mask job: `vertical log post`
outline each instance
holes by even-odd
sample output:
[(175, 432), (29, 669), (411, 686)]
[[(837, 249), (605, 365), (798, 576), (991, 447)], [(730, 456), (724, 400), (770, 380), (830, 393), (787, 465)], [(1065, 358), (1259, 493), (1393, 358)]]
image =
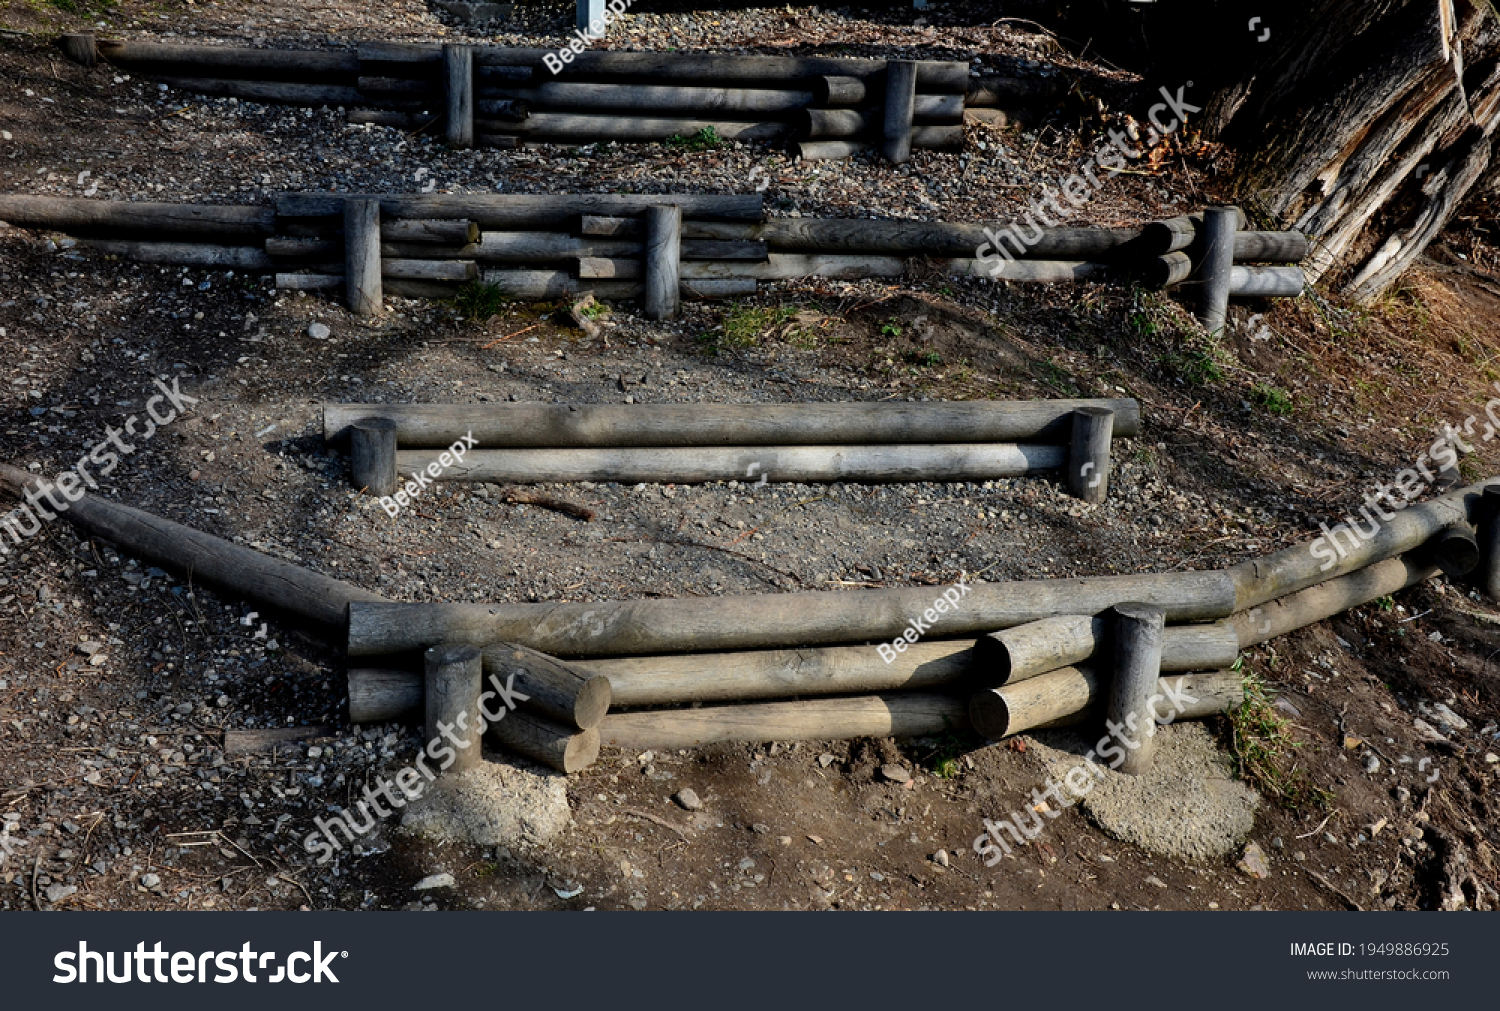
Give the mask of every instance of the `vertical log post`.
[[(577, 0), (576, 9), (576, 28), (580, 31), (592, 38), (602, 37), (605, 13), (605, 0)], [(594, 21), (600, 26), (600, 31), (596, 34), (593, 28)]]
[(1102, 503), (1107, 498), (1114, 412), (1108, 408), (1084, 407), (1072, 411), (1072, 431), (1067, 476), (1068, 489), (1072, 495), (1090, 503)]
[(1484, 490), (1479, 509), (1480, 562), (1474, 578), (1480, 589), (1494, 600), (1500, 600), (1500, 485), (1489, 485)]
[(1140, 775), (1148, 770), (1155, 750), (1155, 721), (1150, 700), (1157, 692), (1165, 614), (1157, 606), (1140, 603), (1123, 603), (1113, 607), (1114, 631), (1114, 664), (1107, 711), (1107, 728), (1126, 755), (1118, 771), (1131, 775)]
[(1201, 285), (1199, 321), (1210, 334), (1221, 334), (1226, 325), (1234, 254), (1234, 247), (1240, 212), (1238, 207), (1209, 207), (1204, 214), (1203, 236), (1204, 240), (1203, 259), (1199, 269)]
[(443, 62), (445, 78), (446, 112), (445, 124), (447, 145), (456, 148), (471, 148), (474, 143), (474, 91), (473, 50), (469, 46), (448, 44), (443, 46)]
[(644, 309), (648, 319), (661, 320), (674, 318), (678, 313), (680, 302), (679, 279), (680, 254), (681, 208), (674, 205), (654, 205), (646, 209), (645, 280)]
[(396, 459), (397, 441), (397, 426), (395, 421), (387, 418), (363, 418), (350, 425), (351, 477), (353, 486), (374, 496), (383, 497), (393, 495), (398, 487)]
[[(444, 771), (458, 774), (476, 767), (482, 759), (482, 719), (479, 707), (482, 682), (482, 652), (474, 646), (437, 646), (425, 651), (425, 748), (435, 741), (453, 751), (456, 757)], [(441, 759), (428, 755), (441, 764)]]
[(893, 164), (902, 164), (910, 159), (912, 126), (914, 112), (917, 65), (916, 61), (889, 61), (887, 65), (886, 95), (882, 152), (885, 158)]
[(91, 68), (96, 66), (98, 57), (95, 34), (66, 34), (61, 37), (60, 42), (63, 53), (71, 60), (85, 67)]
[(348, 199), (344, 203), (346, 305), (356, 316), (378, 315), (382, 310), (383, 293), (382, 284), (380, 224), (380, 205), (378, 200), (366, 199)]

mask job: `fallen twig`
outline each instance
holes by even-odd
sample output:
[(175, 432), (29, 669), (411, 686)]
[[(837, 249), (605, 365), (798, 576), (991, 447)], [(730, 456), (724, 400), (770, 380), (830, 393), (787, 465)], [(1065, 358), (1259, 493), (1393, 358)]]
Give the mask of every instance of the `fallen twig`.
[(533, 505), (564, 513), (590, 522), (597, 516), (595, 511), (584, 506), (517, 488), (506, 488), (501, 490), (501, 497), (506, 501), (513, 504)]
[(642, 819), (673, 831), (686, 843), (690, 842), (689, 838), (681, 829), (664, 819), (651, 813), (631, 808), (622, 808), (621, 813)]

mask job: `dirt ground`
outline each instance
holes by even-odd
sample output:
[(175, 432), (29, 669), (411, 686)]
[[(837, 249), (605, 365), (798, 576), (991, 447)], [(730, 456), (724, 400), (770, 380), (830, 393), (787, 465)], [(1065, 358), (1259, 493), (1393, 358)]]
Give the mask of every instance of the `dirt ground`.
[[(1323, 296), (1236, 307), (1232, 333), (1212, 342), (1163, 294), (1090, 284), (1028, 288), (914, 275), (898, 283), (781, 283), (740, 304), (692, 304), (674, 324), (649, 323), (620, 302), (595, 340), (560, 322), (554, 306), (515, 304), (482, 321), (442, 304), (392, 299), (385, 318), (356, 321), (329, 299), (280, 295), (262, 278), (132, 264), (77, 251), (63, 237), (0, 227), (0, 345), (6, 352), (0, 459), (47, 474), (64, 469), (173, 380), (198, 403), (123, 459), (101, 494), (402, 600), (579, 600), (947, 584), (963, 574), (993, 580), (1221, 567), (1304, 540), (1358, 506), (1363, 492), (1412, 462), (1442, 423), (1479, 419), (1499, 387), (1500, 249), (1472, 221), (1444, 236), (1402, 290), (1367, 308)], [(417, 750), (414, 727), (347, 725), (341, 642), (270, 618), (55, 523), (0, 558), (0, 908), (1430, 909), (1495, 907), (1500, 606), (1443, 577), (1247, 652), (1243, 668), (1264, 699), (1241, 717), (1208, 722), (1228, 762), (1264, 796), (1249, 837), (1267, 856), (1269, 876), (1249, 876), (1233, 856), (1201, 864), (1160, 856), (1110, 837), (1075, 808), (991, 869), (970, 848), (985, 822), (1024, 807), (1046, 776), (1032, 736), (994, 744), (966, 737), (714, 747), (678, 753), (607, 753), (566, 785), (575, 824), (551, 843), (495, 849), (435, 845), (383, 828), (326, 866), (301, 849), (314, 820)], [(337, 114), (195, 100), (64, 62), (46, 34), (102, 20), (118, 32), (332, 46), (358, 38), (441, 38), (454, 31), (421, 5), (282, 7), (228, 3), (63, 9), (39, 1), (0, 9), (0, 191), (252, 203), (285, 189), (452, 189), (746, 192), (762, 184), (770, 214), (876, 213), (937, 219), (1004, 216), (1132, 106), (1128, 79), (1068, 55), (1046, 37), (940, 5), (929, 14), (749, 11), (643, 14), (634, 43), (743, 46), (776, 17), (870, 52), (984, 53), (989, 65), (1075, 75), (1113, 104), (1096, 115), (1069, 105), (1036, 132), (975, 129), (966, 155), (923, 154), (899, 172), (869, 160), (809, 168), (759, 144), (694, 155), (653, 146), (456, 154), (394, 132), (346, 129)], [(395, 521), (348, 486), (347, 459), (322, 443), (319, 404), (329, 401), (759, 402), (1104, 396), (1139, 398), (1144, 432), (1118, 444), (1110, 501), (1084, 506), (1048, 479), (897, 485), (554, 486), (540, 490), (596, 510), (593, 522), (502, 500), (493, 488), (443, 485)], [(1185, 143), (1106, 194), (1080, 220), (1113, 225), (1206, 205), (1230, 153)], [(225, 756), (223, 730), (330, 724), (333, 735), (268, 757)], [(1477, 435), (1462, 468), (1469, 481), (1500, 474), (1497, 447)], [(508, 41), (548, 37), (541, 14)], [(686, 786), (703, 800), (695, 813), (670, 800)], [(451, 873), (453, 886), (415, 892), (419, 880)]]

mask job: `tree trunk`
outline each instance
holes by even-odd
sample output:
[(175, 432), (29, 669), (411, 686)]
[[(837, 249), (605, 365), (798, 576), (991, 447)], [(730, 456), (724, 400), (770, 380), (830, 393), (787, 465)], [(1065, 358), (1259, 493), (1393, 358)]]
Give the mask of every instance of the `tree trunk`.
[(1307, 278), (1359, 300), (1369, 300), (1391, 286), (1453, 217), (1466, 197), (1478, 191), (1490, 166), (1492, 135), (1500, 119), (1500, 20), (1489, 0), (1271, 0), (1255, 5), (1170, 0), (1131, 9), (1112, 0), (1070, 4), (1063, 27), (1079, 45), (1087, 38), (1109, 43), (1108, 55), (1147, 75), (1151, 102), (1159, 101), (1159, 85), (1203, 110), (1188, 114), (1189, 126), (1229, 145), (1237, 152), (1235, 191), (1259, 225), (1299, 229), (1315, 241)]

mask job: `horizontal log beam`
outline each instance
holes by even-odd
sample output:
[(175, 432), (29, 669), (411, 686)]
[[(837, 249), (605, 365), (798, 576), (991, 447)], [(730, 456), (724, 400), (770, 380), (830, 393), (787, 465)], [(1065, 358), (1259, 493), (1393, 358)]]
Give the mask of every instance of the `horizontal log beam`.
[[(86, 534), (109, 541), (135, 557), (188, 576), (195, 584), (211, 586), (331, 629), (343, 628), (346, 607), (353, 602), (383, 602), (380, 595), (137, 509), (80, 491), (59, 516)], [(32, 489), (41, 500), (36, 476), (0, 463), (0, 490), (19, 496)]]
[[(566, 271), (530, 270), (486, 270), (480, 275), (484, 283), (495, 288), (498, 293), (510, 298), (540, 300), (590, 293), (601, 299), (639, 299), (644, 293), (644, 281), (626, 280), (593, 280), (576, 278)], [(680, 296), (687, 299), (713, 299), (755, 295), (758, 282), (749, 278), (695, 280), (682, 279), (679, 286)]]
[(540, 111), (581, 110), (618, 110), (622, 112), (666, 112), (680, 115), (693, 113), (758, 114), (782, 114), (805, 108), (815, 100), (814, 92), (770, 89), (738, 89), (711, 87), (678, 87), (629, 84), (585, 83), (553, 80), (526, 87), (485, 87), (479, 92), (482, 99), (503, 99), (523, 101)]
[(599, 727), (603, 744), (630, 749), (688, 749), (718, 743), (820, 740), (922, 736), (966, 730), (968, 723), (963, 702), (947, 695), (913, 692), (845, 698), (610, 714)]
[[(984, 690), (973, 696), (966, 711), (974, 731), (991, 740), (1000, 740), (1029, 730), (1070, 725), (1093, 721), (1102, 723), (1109, 691), (1109, 677), (1101, 677), (1090, 667), (1067, 667), (1004, 687)], [(1157, 691), (1164, 699), (1179, 698), (1183, 705), (1174, 718), (1202, 718), (1231, 710), (1243, 703), (1243, 680), (1237, 671), (1217, 671), (1198, 674), (1173, 675), (1157, 679)], [(1155, 710), (1165, 716), (1172, 707), (1163, 701)]]
[(529, 142), (543, 142), (581, 144), (609, 140), (631, 142), (665, 141), (677, 137), (687, 138), (710, 129), (722, 140), (755, 141), (774, 141), (787, 135), (790, 129), (787, 124), (773, 120), (739, 121), (713, 120), (685, 117), (653, 117), (554, 112), (532, 114), (527, 120), (506, 125), (507, 131)]
[(878, 403), (559, 405), (533, 404), (324, 404), (324, 439), (342, 442), (354, 422), (366, 417), (386, 417), (396, 422), (398, 445), (407, 448), (444, 448), (471, 431), (481, 447), (494, 448), (757, 445), (1046, 442), (1062, 446), (1070, 435), (1073, 412), (1080, 407), (1103, 407), (1115, 412), (1114, 435), (1133, 438), (1141, 432), (1141, 411), (1136, 399), (1121, 399)]
[[(762, 217), (763, 203), (761, 195), (642, 194), (528, 195), (496, 194), (369, 194), (380, 201), (382, 218), (461, 218), (474, 221), (483, 229), (507, 230), (563, 228), (585, 213), (613, 216), (636, 216), (653, 204), (674, 204), (682, 207), (685, 216), (701, 219), (732, 220), (758, 220)], [(279, 195), (275, 202), (277, 216), (289, 218), (333, 218), (341, 214), (344, 198), (366, 196), (359, 194), (296, 193)]]
[[(746, 479), (747, 474), (773, 482), (980, 481), (1028, 475), (1060, 469), (1066, 462), (1066, 450), (1059, 446), (1032, 444), (967, 444), (944, 445), (733, 447), (641, 447), (598, 449), (476, 449), (442, 472), (438, 480), (520, 484), (591, 481), (633, 484), (642, 482), (692, 484)], [(437, 460), (431, 450), (402, 450), (397, 453), (397, 469), (403, 474), (421, 472)]]
[[(579, 603), (499, 604), (350, 604), (348, 652), (351, 657), (401, 653), (442, 642), (481, 644), (510, 640), (553, 655), (572, 658), (771, 648), (888, 640), (904, 633), (941, 592), (931, 587)], [(971, 584), (960, 604), (941, 619), (936, 635), (979, 634), (1059, 614), (1096, 613), (1125, 600), (1153, 603), (1164, 608), (1171, 622), (1218, 620), (1233, 612), (1234, 580), (1224, 571)]]
[(273, 235), (276, 229), (275, 213), (268, 207), (233, 205), (212, 205), (100, 200), (84, 198), (13, 195), (0, 195), (0, 219), (18, 227), (54, 230), (77, 236), (124, 237), (134, 235), (155, 238), (198, 238), (224, 243), (240, 239), (261, 239)]
[(268, 271), (274, 268), (274, 261), (262, 249), (252, 246), (222, 246), (203, 243), (168, 242), (154, 242), (114, 239), (82, 239), (79, 246), (97, 253), (123, 257), (137, 262), (176, 265), (214, 269), (229, 269), (249, 271)]

